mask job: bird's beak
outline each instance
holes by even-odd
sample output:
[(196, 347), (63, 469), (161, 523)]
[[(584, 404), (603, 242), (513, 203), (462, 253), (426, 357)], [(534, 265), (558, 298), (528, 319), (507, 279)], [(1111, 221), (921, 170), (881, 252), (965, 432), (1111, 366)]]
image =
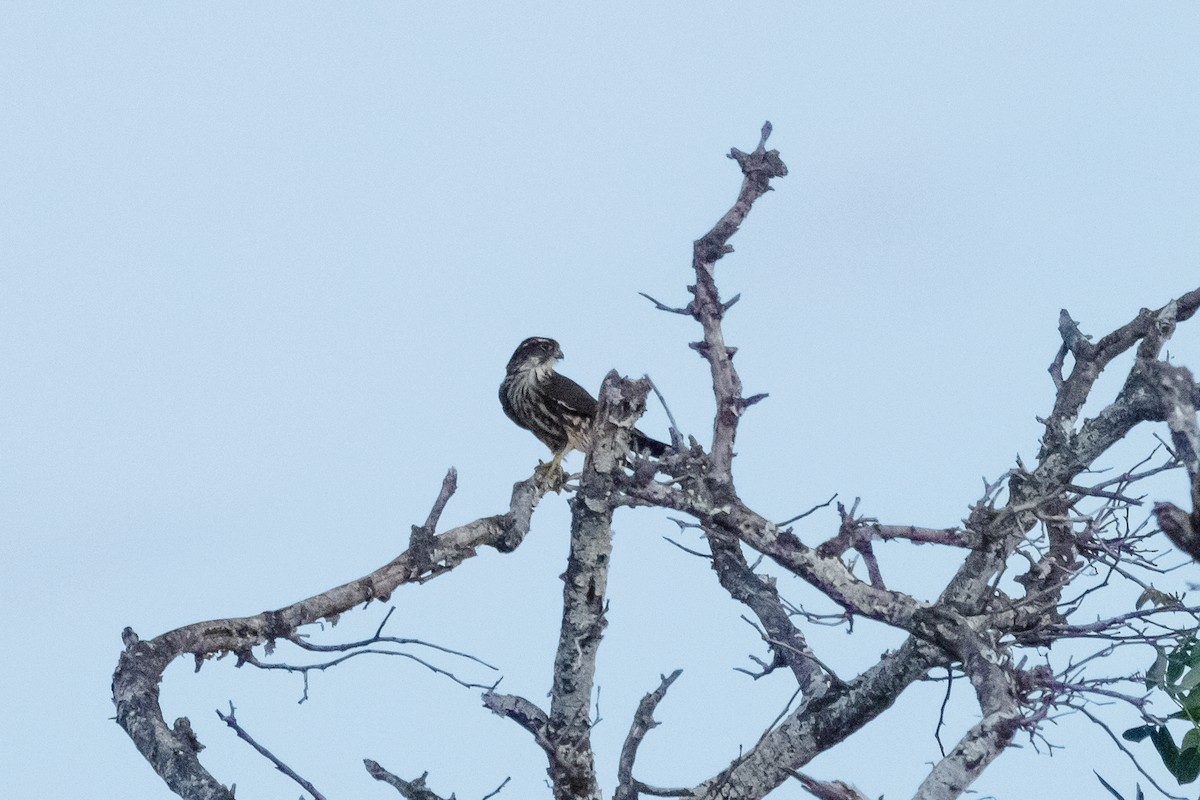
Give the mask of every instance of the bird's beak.
[(554, 356), (557, 359), (563, 359), (564, 357), (561, 347), (557, 347)]

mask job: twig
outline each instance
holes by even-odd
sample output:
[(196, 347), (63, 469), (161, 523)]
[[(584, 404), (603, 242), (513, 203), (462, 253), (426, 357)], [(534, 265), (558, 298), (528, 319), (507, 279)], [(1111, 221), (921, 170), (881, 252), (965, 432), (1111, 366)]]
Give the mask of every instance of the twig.
[(766, 737), (781, 722), (791, 709), (792, 705), (800, 695), (803, 690), (799, 686), (790, 697), (783, 708), (779, 713), (765, 729), (759, 741)]
[(799, 520), (809, 516), (822, 508), (828, 507), (837, 497), (837, 493), (834, 493), (828, 500), (823, 503), (814, 506), (802, 513), (776, 524), (781, 528)]
[(679, 429), (676, 421), (664, 397), (652, 379), (647, 376), (643, 376), (649, 383), (651, 390), (659, 401), (668, 417), (673, 448), (679, 449), (683, 440), (682, 434)]
[(637, 293), (654, 304), (657, 310), (688, 316), (693, 313), (687, 308), (676, 308), (665, 305), (648, 294), (644, 292)]
[(945, 714), (949, 701), (951, 697), (952, 685), (954, 677), (952, 668), (947, 664), (946, 692), (940, 707), (938, 722), (935, 728), (935, 739), (938, 744), (940, 753), (942, 758), (946, 758), (946, 753), (940, 733), (945, 723)]
[(1128, 757), (1138, 771), (1161, 793), (1172, 800), (1187, 800), (1187, 798), (1170, 794), (1161, 786), (1154, 779), (1141, 765), (1132, 752), (1128, 750), (1120, 739), (1106, 724), (1081, 705), (1067, 704), (1072, 708), (1082, 713), (1101, 728), (1105, 732), (1118, 748), (1122, 752)]
[(1075, 494), (1101, 498), (1115, 501), (1135, 506), (1140, 506), (1143, 498), (1132, 498), (1115, 492), (1111, 492), (1092, 487), (1084, 487), (1076, 485), (1072, 483), (1068, 483), (1064, 488), (1069, 491)]
[(1094, 485), (1092, 488), (1103, 488), (1115, 484), (1132, 484), (1144, 479), (1158, 474), (1162, 472), (1182, 468), (1182, 463), (1173, 455), (1165, 464), (1140, 472), (1131, 471), (1150, 460), (1161, 444), (1160, 439), (1160, 445), (1155, 447), (1151, 454), (1134, 465), (1131, 469), (1120, 475)]
[(240, 726), (235, 717), (235, 708), (231, 700), (229, 706), (230, 710), (228, 715), (223, 714), (219, 709), (215, 710), (218, 717), (236, 732), (237, 736), (245, 741), (261, 755), (273, 763), (275, 768), (292, 779), (313, 796), (314, 800), (325, 800), (324, 796), (319, 792), (306, 780), (300, 776), (272, 753), (256, 741)]
[(242, 655), (242, 662), (264, 670), (277, 670), (305, 674), (315, 670), (323, 671), (362, 655), (373, 654), (393, 656), (412, 660), (436, 674), (443, 675), (462, 687), (470, 689), (487, 689), (494, 688), (495, 684), (482, 684), (462, 680), (453, 673), (428, 662), (413, 654), (372, 648), (364, 648), (325, 662), (309, 665), (297, 665), (282, 663), (263, 662), (252, 654)]
[(496, 789), (481, 798), (481, 800), (487, 800), (499, 794), (502, 789), (511, 781), (511, 775), (502, 781)]
[(712, 560), (712, 556), (709, 554), (697, 551), (689, 548), (675, 541), (669, 537), (663, 536), (662, 538), (671, 544), (684, 551), (692, 555), (703, 558), (707, 560)]
[[(380, 632), (387, 621), (386, 618), (372, 638), (356, 642), (327, 645), (312, 643), (301, 637), (296, 637), (289, 640), (293, 644), (305, 650), (316, 652), (324, 652), (345, 651), (353, 648), (368, 646), (372, 644), (387, 643), (402, 645), (417, 645), (455, 656), (477, 663), (496, 672), (499, 668), (476, 656), (437, 644), (418, 639), (402, 637), (381, 636)], [(395, 606), (388, 613), (389, 617)]]

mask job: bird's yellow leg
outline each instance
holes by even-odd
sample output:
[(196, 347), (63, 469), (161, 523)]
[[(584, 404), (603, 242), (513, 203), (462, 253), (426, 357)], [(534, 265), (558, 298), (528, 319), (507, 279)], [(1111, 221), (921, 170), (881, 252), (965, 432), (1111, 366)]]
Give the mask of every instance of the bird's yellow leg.
[(565, 455), (565, 451), (555, 453), (552, 459), (549, 463), (540, 462), (535, 471), (539, 484), (548, 489), (559, 493), (566, 482), (566, 476), (561, 466), (561, 462)]

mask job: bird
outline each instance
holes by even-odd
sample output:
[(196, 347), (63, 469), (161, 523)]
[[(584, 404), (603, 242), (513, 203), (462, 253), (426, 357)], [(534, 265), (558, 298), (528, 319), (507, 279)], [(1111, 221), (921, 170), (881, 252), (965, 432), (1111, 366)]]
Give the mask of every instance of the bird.
[[(586, 451), (590, 444), (591, 425), (599, 404), (588, 391), (577, 383), (555, 371), (555, 363), (564, 357), (559, 343), (552, 338), (535, 336), (526, 339), (520, 343), (507, 364), (505, 377), (499, 388), (499, 399), (505, 414), (518, 426), (530, 431), (552, 451), (552, 459), (548, 464), (539, 462), (538, 473), (551, 486), (560, 489), (564, 479), (560, 461), (572, 450)], [(668, 448), (665, 443), (655, 440), (635, 429), (631, 438), (634, 450), (656, 457), (662, 456)]]

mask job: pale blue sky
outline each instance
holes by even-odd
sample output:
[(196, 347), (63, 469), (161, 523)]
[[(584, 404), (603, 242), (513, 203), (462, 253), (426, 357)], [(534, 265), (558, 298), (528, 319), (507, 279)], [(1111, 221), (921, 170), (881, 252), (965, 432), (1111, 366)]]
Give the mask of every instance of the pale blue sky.
[[(528, 334), (555, 336), (568, 356), (561, 369), (593, 389), (608, 369), (655, 378), (687, 432), (707, 436), (711, 403), (691, 321), (655, 312), (636, 292), (683, 304), (692, 243), (731, 202), (740, 179), (727, 148), (752, 148), (765, 118), (792, 173), (755, 210), (719, 273), (724, 294), (743, 293), (727, 324), (748, 392), (771, 392), (743, 423), (736, 471), (745, 498), (779, 520), (838, 493), (888, 522), (954, 525), (989, 479), (1037, 451), (1037, 415), (1048, 411), (1059, 308), (1097, 335), (1197, 284), (1200, 243), (1200, 10), (1192, 4), (481, 4), (216, 4), (7, 2), (0, 12), (0, 514), (9, 730), (0, 749), (0, 787), (13, 796), (72, 797), (91, 791), (147, 800), (171, 796), (113, 722), (108, 686), (125, 624), (146, 638), (191, 621), (275, 608), (370, 571), (391, 558), (426, 514), (447, 466), (458, 467), (461, 487), (443, 519), (451, 525), (504, 510), (510, 489), (546, 453), (502, 416), (494, 393), (512, 348)], [(546, 797), (542, 754), (521, 730), (479, 708), (478, 697), (400, 660), (353, 664), (314, 678), (309, 702), (298, 707), (299, 680), (209, 664), (197, 679), (177, 664), (162, 688), (167, 717), (190, 716), (213, 772), (248, 798), (296, 796), (297, 791), (221, 727), (212, 709), (233, 700), (245, 725), (332, 797), (394, 797), (361, 770), (363, 756), (411, 778), (428, 769), (434, 790), (479, 798), (510, 774), (504, 798)], [(771, 721), (793, 690), (783, 674), (753, 684), (730, 669), (764, 650), (705, 566), (660, 539), (676, 530), (661, 514), (618, 514), (608, 637), (601, 652), (600, 776), (611, 790), (618, 747), (638, 698), (672, 668), (685, 668), (644, 747), (639, 777), (657, 785), (693, 783), (719, 769)], [(539, 507), (531, 536), (515, 555), (485, 554), (449, 576), (397, 594), (393, 631), (467, 649), (502, 667), (505, 688), (541, 702), (548, 685), (567, 536), (566, 499), (552, 496)], [(892, 798), (909, 796), (937, 754), (932, 735), (940, 687), (918, 687), (874, 727), (808, 770)], [(1027, 748), (1005, 755), (974, 788), (999, 797), (1098, 796), (1093, 767), (1130, 793), (1136, 776), (1123, 757), (1084, 724), (1070, 719), (1049, 732), (1065, 749), (1049, 760)], [(814, 635), (828, 662), (852, 673), (899, 639), (863, 627)], [(935, 552), (887, 553), (893, 584), (930, 592)], [(1170, 349), (1200, 368), (1200, 325), (1188, 324)], [(826, 513), (798, 529), (810, 541), (830, 535), (836, 520)], [(346, 619), (346, 635), (377, 624), (382, 607)], [(975, 700), (961, 691), (951, 717), (970, 723)], [(665, 415), (653, 407), (642, 428), (665, 436)], [(1183, 497), (1179, 481), (1163, 483), (1161, 498)], [(793, 580), (784, 594), (811, 600)]]

